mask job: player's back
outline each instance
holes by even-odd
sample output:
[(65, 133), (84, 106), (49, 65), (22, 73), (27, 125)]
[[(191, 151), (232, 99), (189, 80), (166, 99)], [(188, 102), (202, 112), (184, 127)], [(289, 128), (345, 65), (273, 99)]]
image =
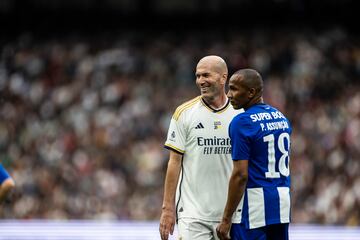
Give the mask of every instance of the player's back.
[[(271, 224), (289, 222), (290, 206), (290, 184), (289, 159), (291, 126), (287, 118), (277, 109), (266, 104), (258, 104), (252, 106), (242, 114), (235, 117), (231, 124), (231, 128), (235, 130), (236, 134), (230, 132), (233, 141), (240, 142), (233, 138), (239, 137), (242, 141), (246, 141), (246, 144), (239, 144), (239, 146), (235, 146), (235, 151), (240, 152), (239, 156), (243, 159), (248, 159), (248, 178), (247, 189), (245, 194), (243, 219), (248, 227), (253, 228)], [(241, 153), (246, 151), (246, 155)], [(243, 148), (249, 148), (244, 150)]]
[(238, 116), (244, 123), (248, 125), (243, 128), (247, 130), (245, 133), (249, 139), (252, 150), (249, 157), (250, 162), (248, 187), (255, 187), (260, 186), (264, 187), (269, 186), (290, 186), (289, 171), (289, 157), (290, 141), (291, 127), (289, 122), (283, 114), (275, 108), (265, 104), (259, 104), (250, 108), (244, 113)]

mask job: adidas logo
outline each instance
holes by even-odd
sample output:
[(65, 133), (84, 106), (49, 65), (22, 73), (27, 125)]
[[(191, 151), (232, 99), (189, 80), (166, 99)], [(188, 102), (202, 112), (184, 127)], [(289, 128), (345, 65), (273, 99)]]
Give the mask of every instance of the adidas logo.
[(194, 128), (197, 129), (204, 129), (204, 127), (201, 122)]

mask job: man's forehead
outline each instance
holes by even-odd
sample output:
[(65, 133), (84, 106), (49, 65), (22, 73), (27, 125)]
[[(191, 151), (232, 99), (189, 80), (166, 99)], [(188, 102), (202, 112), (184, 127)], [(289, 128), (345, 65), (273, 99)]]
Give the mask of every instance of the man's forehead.
[(197, 68), (209, 68), (213, 65), (211, 64), (207, 61), (201, 61), (197, 64)]
[(230, 82), (236, 83), (240, 83), (243, 79), (243, 75), (237, 74), (235, 75), (234, 75), (230, 78)]
[(199, 73), (211, 72), (212, 70), (210, 66), (204, 65), (198, 65), (196, 69), (196, 72)]

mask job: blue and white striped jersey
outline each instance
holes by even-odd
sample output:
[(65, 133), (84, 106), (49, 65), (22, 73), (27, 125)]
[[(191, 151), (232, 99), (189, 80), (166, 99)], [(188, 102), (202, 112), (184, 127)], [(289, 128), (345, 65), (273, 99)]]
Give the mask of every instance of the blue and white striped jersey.
[(242, 221), (247, 228), (251, 229), (261, 227), (266, 225), (290, 222), (290, 173), (289, 168), (290, 156), (290, 135), (292, 131), (289, 121), (280, 111), (266, 104), (258, 104), (252, 106), (243, 113), (236, 116), (232, 121), (229, 127), (229, 134), (231, 139), (232, 149), (232, 157), (234, 161), (241, 160), (248, 160), (248, 180), (245, 192), (242, 217)]

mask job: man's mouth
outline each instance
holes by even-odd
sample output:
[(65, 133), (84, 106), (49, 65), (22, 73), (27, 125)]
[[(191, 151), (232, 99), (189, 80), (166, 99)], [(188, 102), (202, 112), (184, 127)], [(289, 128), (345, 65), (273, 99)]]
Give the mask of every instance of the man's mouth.
[(207, 87), (201, 87), (201, 91), (204, 92), (208, 91), (209, 88)]

